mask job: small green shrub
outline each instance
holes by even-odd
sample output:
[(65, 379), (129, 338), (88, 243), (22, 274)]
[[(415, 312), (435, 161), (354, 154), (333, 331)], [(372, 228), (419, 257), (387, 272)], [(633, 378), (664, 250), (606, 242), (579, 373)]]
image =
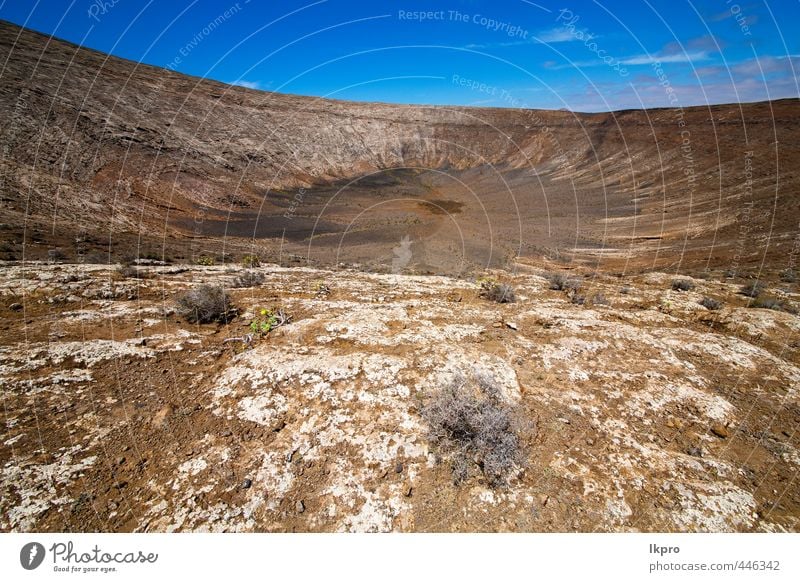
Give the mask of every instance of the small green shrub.
[(259, 336), (265, 336), (275, 328), (289, 323), (291, 316), (286, 315), (285, 311), (281, 307), (275, 310), (263, 308), (258, 311), (258, 316), (250, 323), (250, 328), (253, 333)]
[(795, 270), (789, 267), (780, 273), (780, 279), (782, 282), (793, 283), (797, 281), (797, 274)]
[(256, 255), (246, 255), (242, 257), (241, 262), (242, 266), (246, 268), (253, 268), (258, 267), (261, 265), (259, 257)]
[(202, 266), (212, 266), (216, 263), (214, 257), (202, 255), (196, 259), (196, 264)]

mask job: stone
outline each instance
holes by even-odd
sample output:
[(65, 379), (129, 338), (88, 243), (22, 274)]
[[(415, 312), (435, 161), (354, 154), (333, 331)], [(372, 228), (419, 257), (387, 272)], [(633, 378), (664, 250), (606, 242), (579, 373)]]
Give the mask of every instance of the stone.
[(248, 478), (245, 478), (242, 483), (242, 489), (249, 489), (252, 485), (252, 480)]
[(302, 514), (305, 510), (305, 506), (303, 500), (300, 500), (296, 502), (295, 506), (296, 512)]
[(728, 427), (721, 423), (716, 423), (711, 426), (711, 432), (715, 435), (721, 438), (727, 438), (731, 435)]

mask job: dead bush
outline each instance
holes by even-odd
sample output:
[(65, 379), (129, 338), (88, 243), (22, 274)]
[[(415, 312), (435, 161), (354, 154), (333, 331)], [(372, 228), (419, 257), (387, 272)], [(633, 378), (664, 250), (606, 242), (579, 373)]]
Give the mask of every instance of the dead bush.
[(710, 297), (703, 297), (699, 304), (709, 310), (718, 310), (722, 307), (722, 302), (718, 300), (714, 299)]
[(265, 277), (264, 273), (251, 270), (245, 270), (236, 277), (233, 282), (233, 288), (242, 288), (255, 287), (263, 284)]
[(777, 299), (770, 297), (758, 297), (753, 300), (749, 305), (749, 307), (754, 308), (768, 309), (778, 311), (784, 311), (786, 307), (785, 303)]
[(117, 269), (117, 273), (125, 278), (144, 278), (144, 273), (138, 268), (132, 265), (122, 264)]
[(66, 261), (67, 257), (63, 250), (59, 248), (48, 249), (47, 253), (48, 263), (62, 263)]
[(220, 286), (202, 285), (188, 291), (177, 299), (177, 313), (191, 323), (228, 322), (235, 314), (235, 309), (231, 306), (230, 298), (226, 291)]
[(748, 297), (755, 298), (759, 296), (763, 292), (765, 288), (764, 284), (758, 281), (754, 281), (750, 283), (743, 286), (740, 290), (739, 293)]
[(472, 472), (481, 471), (492, 487), (505, 485), (514, 469), (522, 465), (522, 452), (518, 434), (519, 420), (512, 407), (503, 400), (494, 378), (488, 374), (477, 372), (469, 379), (462, 375), (456, 375), (451, 382), (439, 390), (422, 409), (422, 415), (429, 427), (429, 437), (440, 457), (450, 462), (454, 484), (459, 484), (468, 478)]
[(560, 273), (552, 273), (547, 276), (547, 278), (550, 284), (550, 289), (555, 290), (572, 292), (576, 292), (580, 290), (582, 286), (582, 282), (578, 279), (570, 278)]
[(685, 279), (677, 279), (672, 281), (671, 288), (676, 291), (690, 291), (695, 288), (695, 284), (691, 280)]
[(485, 281), (481, 283), (480, 297), (499, 303), (510, 303), (515, 301), (515, 293), (513, 287), (507, 284), (498, 283), (493, 281)]

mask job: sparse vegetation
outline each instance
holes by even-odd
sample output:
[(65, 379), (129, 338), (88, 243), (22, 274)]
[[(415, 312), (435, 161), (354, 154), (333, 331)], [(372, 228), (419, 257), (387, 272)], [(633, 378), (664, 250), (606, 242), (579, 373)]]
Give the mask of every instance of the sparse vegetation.
[(265, 274), (260, 272), (248, 269), (241, 272), (238, 276), (234, 278), (232, 285), (235, 288), (241, 288), (256, 287), (264, 283), (265, 278)]
[(552, 273), (547, 276), (547, 278), (550, 283), (550, 289), (555, 290), (571, 292), (576, 292), (580, 290), (582, 286), (582, 282), (578, 279), (570, 278), (560, 273)]
[(755, 308), (768, 309), (778, 311), (785, 311), (786, 307), (785, 303), (773, 297), (758, 297), (751, 301), (748, 307)]
[(795, 270), (791, 268), (787, 268), (781, 272), (779, 277), (782, 282), (791, 283), (795, 283), (797, 280), (797, 274)]
[(202, 255), (196, 259), (196, 264), (202, 266), (212, 266), (216, 263), (214, 257)]
[(676, 279), (672, 281), (671, 287), (673, 291), (691, 291), (695, 288), (695, 284), (691, 280), (687, 279)]
[(246, 255), (242, 257), (241, 262), (242, 266), (246, 268), (253, 268), (258, 267), (261, 265), (259, 257), (256, 255)]
[(231, 304), (229, 294), (220, 286), (202, 285), (188, 291), (178, 298), (177, 305), (177, 313), (192, 323), (198, 323), (227, 322), (235, 316), (235, 309)]
[(595, 305), (609, 305), (609, 302), (606, 297), (603, 293), (596, 293), (592, 298), (591, 302)]
[(330, 286), (323, 281), (317, 281), (314, 285), (314, 292), (317, 297), (327, 297), (331, 292)]
[(720, 309), (722, 305), (722, 302), (713, 298), (709, 297), (703, 297), (699, 304), (709, 310), (715, 311)]
[(118, 267), (116, 271), (120, 275), (125, 278), (144, 278), (144, 273), (140, 269), (133, 265), (123, 264)]
[(261, 336), (267, 335), (271, 331), (276, 328), (290, 322), (291, 316), (287, 315), (282, 307), (275, 310), (263, 308), (258, 311), (259, 315), (251, 322), (250, 327), (252, 333)]
[(750, 283), (743, 286), (740, 290), (740, 294), (744, 295), (748, 297), (755, 298), (759, 296), (763, 292), (765, 288), (764, 284), (758, 281), (754, 281)]
[(481, 288), (479, 295), (484, 298), (499, 303), (509, 303), (514, 302), (516, 298), (514, 289), (510, 285), (496, 282), (492, 279), (486, 279), (481, 281)]
[(58, 248), (54, 248), (47, 251), (48, 262), (53, 263), (61, 263), (66, 261), (66, 255), (62, 250)]
[(469, 379), (459, 374), (430, 399), (422, 410), (422, 415), (429, 427), (429, 437), (441, 457), (450, 461), (453, 480), (456, 485), (466, 480), (473, 472), (480, 470), (487, 479), (490, 485), (495, 487), (506, 484), (513, 470), (522, 464), (522, 455), (518, 432), (519, 421), (512, 407), (504, 401), (494, 378), (485, 372), (475, 372)]
[(586, 299), (585, 295), (580, 294), (576, 293), (572, 293), (570, 299), (571, 303), (575, 305), (584, 305), (586, 301)]

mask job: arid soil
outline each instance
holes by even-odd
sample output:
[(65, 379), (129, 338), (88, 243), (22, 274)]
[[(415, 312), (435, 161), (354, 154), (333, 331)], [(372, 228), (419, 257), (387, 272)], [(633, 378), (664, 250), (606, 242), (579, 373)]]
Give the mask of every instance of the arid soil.
[(410, 236), (416, 250), (408, 267), (419, 273), (458, 274), (473, 269), (508, 266), (515, 258), (551, 257), (607, 270), (677, 270), (694, 273), (721, 267), (756, 274), (764, 263), (785, 268), (796, 258), (800, 146), (800, 103), (796, 100), (677, 109), (635, 110), (596, 114), (550, 111), (356, 103), (256, 91), (191, 77), (97, 53), (0, 22), (0, 129), (2, 186), (0, 210), (0, 259), (42, 259), (55, 248), (75, 262), (113, 262), (127, 253), (191, 262), (201, 255), (236, 256), (252, 251), (277, 263), (330, 267), (343, 262), (380, 270), (390, 264), (397, 241)]
[[(141, 267), (142, 278), (124, 278), (113, 267), (33, 264), (0, 268), (2, 431), (0, 438), (0, 531), (800, 531), (800, 405), (800, 320), (793, 313), (751, 307), (738, 290), (743, 280), (695, 279), (693, 291), (672, 291), (672, 275), (653, 273), (622, 278), (579, 269), (568, 274), (582, 281), (583, 306), (549, 286), (547, 264), (520, 265), (517, 275), (493, 274), (516, 289), (516, 303), (498, 304), (479, 297), (479, 284), (472, 279), (260, 266), (266, 282), (253, 288), (229, 289), (240, 314), (228, 324), (189, 324), (174, 313), (176, 296), (205, 282), (229, 287), (241, 269), (177, 265)], [(476, 370), (493, 377), (506, 401), (524, 420), (519, 434), (524, 456), (506, 486), (491, 487), (479, 472), (456, 486), (446, 460), (431, 446), (421, 408), (454, 374)], [(262, 308), (283, 307), (292, 321), (249, 343), (224, 340), (244, 336)], [(765, 292), (793, 312), (800, 298), (796, 284), (774, 281)], [(698, 304), (705, 295), (723, 302), (715, 312)]]

